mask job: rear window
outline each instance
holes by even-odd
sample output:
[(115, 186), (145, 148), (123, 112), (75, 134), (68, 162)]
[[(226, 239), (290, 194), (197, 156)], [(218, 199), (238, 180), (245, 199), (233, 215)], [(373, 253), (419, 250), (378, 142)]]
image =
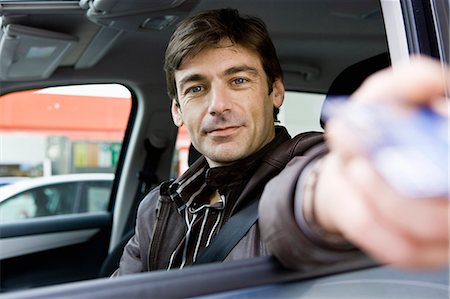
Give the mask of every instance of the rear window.
[(322, 133), (323, 129), (320, 124), (320, 118), (322, 106), (325, 98), (325, 94), (301, 92), (290, 91), (286, 91), (284, 102), (280, 109), (278, 117), (280, 124), (286, 127), (291, 136), (294, 136), (300, 133), (310, 131), (318, 131)]

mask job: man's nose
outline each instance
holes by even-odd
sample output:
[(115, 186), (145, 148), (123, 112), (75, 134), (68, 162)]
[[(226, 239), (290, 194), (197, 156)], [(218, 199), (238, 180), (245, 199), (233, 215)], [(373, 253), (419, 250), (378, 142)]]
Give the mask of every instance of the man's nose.
[(209, 96), (209, 113), (214, 116), (215, 115), (219, 115), (225, 112), (230, 110), (232, 103), (229, 93), (227, 91), (226, 87), (225, 87), (221, 85), (217, 85), (213, 87), (212, 86)]

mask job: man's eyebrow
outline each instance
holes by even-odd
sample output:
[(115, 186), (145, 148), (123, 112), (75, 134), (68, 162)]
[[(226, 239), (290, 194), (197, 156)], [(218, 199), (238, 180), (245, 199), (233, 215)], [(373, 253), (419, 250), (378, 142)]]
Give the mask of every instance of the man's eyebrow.
[(205, 76), (204, 76), (200, 74), (191, 74), (182, 78), (179, 82), (179, 86), (181, 90), (182, 90), (185, 84), (189, 82), (196, 81), (200, 81), (205, 79)]
[(245, 65), (240, 65), (242, 66), (237, 66), (231, 67), (227, 69), (223, 72), (223, 75), (226, 76), (232, 75), (241, 72), (248, 72), (253, 74), (254, 75), (258, 75), (259, 73), (257, 69), (253, 67)]

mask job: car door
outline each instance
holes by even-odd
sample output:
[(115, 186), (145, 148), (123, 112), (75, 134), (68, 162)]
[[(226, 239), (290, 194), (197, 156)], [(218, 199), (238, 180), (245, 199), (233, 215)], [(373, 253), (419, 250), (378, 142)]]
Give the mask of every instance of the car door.
[[(130, 118), (131, 100), (130, 92), (125, 98), (110, 97), (105, 95), (68, 95), (62, 91), (45, 90), (14, 93), (0, 97), (0, 103), (11, 119), (9, 131), (4, 130), (5, 123), (0, 123), (0, 136), (9, 142), (3, 144), (4, 161), (12, 160), (11, 167), (2, 170), (13, 173), (20, 172), (27, 176), (43, 176), (38, 180), (48, 180), (48, 183), (23, 192), (5, 201), (5, 214), (10, 218), (0, 222), (0, 288), (2, 292), (86, 279), (96, 278), (108, 251), (112, 224), (115, 189), (113, 173), (122, 162), (121, 147), (125, 139), (125, 130)], [(110, 134), (111, 122), (117, 127), (118, 133)], [(37, 121), (33, 120), (28, 107), (24, 104), (33, 105), (32, 110)], [(9, 207), (26, 214), (17, 217)], [(28, 113), (28, 119), (22, 119), (18, 116)], [(95, 176), (108, 177), (96, 181)], [(72, 173), (68, 175), (54, 175), (62, 173)], [(33, 178), (25, 183), (32, 184)], [(99, 174), (92, 174), (92, 172), (104, 172)], [(101, 110), (106, 110), (102, 117)], [(85, 177), (93, 177), (90, 181)]]

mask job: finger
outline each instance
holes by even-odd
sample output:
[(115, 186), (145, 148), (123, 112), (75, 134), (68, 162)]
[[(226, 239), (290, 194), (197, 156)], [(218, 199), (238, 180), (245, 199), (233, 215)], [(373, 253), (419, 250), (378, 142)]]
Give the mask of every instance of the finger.
[(351, 128), (345, 124), (345, 121), (340, 119), (331, 119), (327, 125), (327, 129), (325, 133), (326, 139), (329, 146), (331, 150), (340, 156), (345, 161), (356, 155), (359, 155), (363, 153), (365, 148), (358, 137), (353, 133)]
[(422, 247), (418, 247), (417, 245), (408, 247), (412, 249), (409, 252), (401, 254), (399, 259), (392, 262), (393, 265), (405, 268), (418, 268), (422, 269), (426, 267), (430, 268), (435, 267), (444, 267), (448, 265), (450, 259), (448, 246), (443, 246), (445, 245), (438, 246), (434, 244), (426, 244)]
[[(338, 222), (342, 232), (346, 238), (375, 259), (383, 263), (394, 264), (398, 266), (410, 268), (419, 267), (433, 267), (447, 264), (449, 259), (448, 254), (449, 249), (448, 244), (448, 240), (444, 242), (438, 241), (437, 243), (426, 241), (418, 241), (396, 230), (377, 214), (371, 206), (367, 197), (358, 192), (354, 185), (346, 185), (340, 191), (346, 191), (344, 199), (346, 201), (340, 204), (346, 207), (342, 209), (340, 221)], [(347, 176), (344, 172), (342, 176)]]
[(361, 158), (355, 159), (347, 166), (349, 179), (367, 202), (368, 207), (372, 209), (377, 218), (388, 226), (393, 230), (398, 232), (416, 242), (429, 242), (445, 244), (449, 243), (449, 201), (447, 198), (435, 199), (415, 199), (403, 197), (390, 187), (376, 172), (367, 160)]
[(448, 97), (446, 98), (439, 98), (435, 101), (431, 103), (431, 106), (434, 111), (440, 115), (448, 118), (450, 115), (450, 107), (449, 102), (450, 104), (450, 98)]
[[(437, 242), (419, 241), (410, 237), (402, 232), (397, 230), (390, 225), (372, 208), (371, 202), (366, 195), (360, 192), (359, 188), (355, 188), (353, 180), (349, 178), (349, 171), (346, 170), (346, 165), (342, 163), (335, 163), (335, 176), (336, 180), (331, 182), (333, 186), (327, 186), (334, 189), (336, 194), (340, 194), (339, 198), (327, 198), (318, 196), (316, 204), (322, 207), (321, 212), (317, 216), (320, 223), (332, 223), (331, 227), (336, 227), (340, 233), (356, 246), (360, 248), (377, 260), (383, 263), (394, 263), (399, 266), (405, 267), (434, 266), (445, 264), (448, 260), (448, 242), (442, 242), (441, 238)], [(337, 155), (328, 156), (328, 165), (332, 165)], [(323, 213), (327, 214), (326, 220), (322, 219)], [(328, 199), (323, 203), (319, 202), (322, 199)]]
[[(353, 187), (349, 183), (344, 172), (345, 162), (334, 151), (325, 158), (320, 176), (318, 180), (315, 201), (315, 206), (320, 208), (315, 210), (317, 219), (323, 228), (330, 232), (341, 233), (345, 235), (347, 231), (351, 231), (354, 227), (352, 223), (353, 218), (365, 217), (364, 213), (367, 209), (365, 202), (360, 200)], [(332, 193), (328, 192), (332, 189)], [(358, 222), (358, 218), (354, 221)]]
[(432, 267), (444, 266), (448, 264), (449, 258), (449, 250), (447, 244), (440, 244), (418, 243), (397, 233), (390, 228), (381, 223), (374, 221), (367, 220), (360, 224), (359, 234), (348, 237), (363, 250), (375, 259), (383, 263), (390, 264), (405, 268)]

